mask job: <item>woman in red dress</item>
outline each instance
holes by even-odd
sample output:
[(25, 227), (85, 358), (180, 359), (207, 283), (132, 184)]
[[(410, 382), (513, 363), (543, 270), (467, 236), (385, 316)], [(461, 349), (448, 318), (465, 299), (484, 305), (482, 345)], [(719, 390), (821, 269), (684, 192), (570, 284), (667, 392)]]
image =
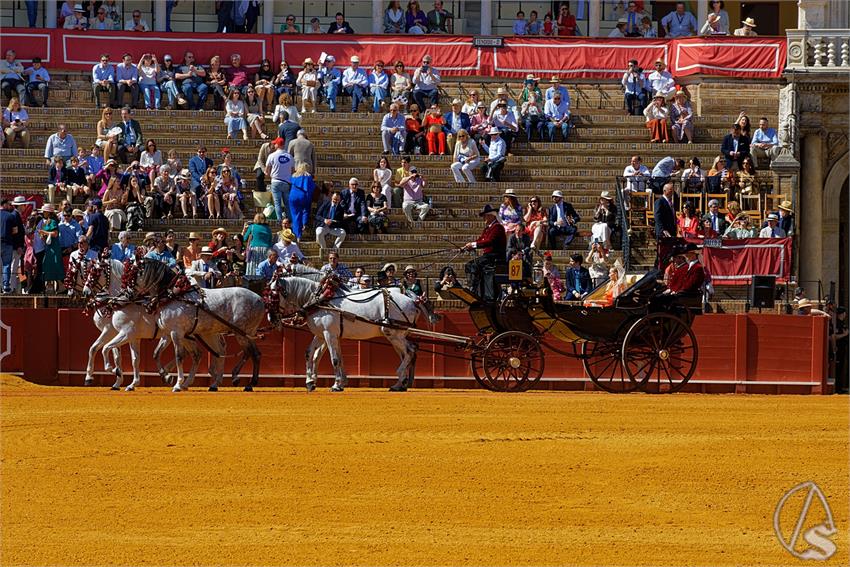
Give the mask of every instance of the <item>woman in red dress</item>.
[(541, 202), (538, 196), (533, 196), (530, 201), (528, 209), (524, 217), (525, 229), (531, 240), (531, 247), (538, 250), (541, 248), (545, 236), (547, 232), (547, 212), (541, 206)]
[(690, 202), (686, 202), (683, 206), (681, 215), (677, 217), (678, 237), (697, 237), (699, 230), (699, 219), (694, 214), (693, 207)]
[(561, 5), (557, 20), (557, 32), (559, 36), (577, 36), (577, 24), (575, 16), (570, 13), (569, 5), (565, 4)]

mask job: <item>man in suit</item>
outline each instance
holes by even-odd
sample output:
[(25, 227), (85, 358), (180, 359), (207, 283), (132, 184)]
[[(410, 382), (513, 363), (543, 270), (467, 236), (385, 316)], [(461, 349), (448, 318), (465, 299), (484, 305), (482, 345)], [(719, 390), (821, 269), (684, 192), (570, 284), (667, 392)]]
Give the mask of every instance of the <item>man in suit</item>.
[(724, 137), (721, 147), (721, 152), (725, 158), (726, 162), (726, 168), (731, 169), (734, 163), (740, 171), (743, 160), (750, 155), (750, 139), (741, 132), (740, 124), (736, 123), (731, 128), (730, 133)]
[(725, 216), (719, 210), (719, 201), (715, 199), (709, 200), (708, 207), (709, 211), (703, 216), (703, 222), (707, 221), (711, 224), (711, 228), (719, 235), (724, 234), (729, 224)]
[(198, 198), (202, 197), (201, 180), (208, 168), (213, 167), (213, 161), (207, 157), (207, 148), (201, 144), (197, 150), (196, 155), (191, 158), (188, 165), (191, 177), (191, 185)]
[(451, 105), (452, 111), (445, 115), (446, 126), (443, 129), (446, 134), (449, 150), (453, 152), (456, 141), (457, 132), (462, 129), (469, 132), (471, 128), (471, 123), (469, 115), (461, 111), (463, 102), (460, 99), (454, 98)]
[(554, 204), (549, 208), (548, 215), (548, 243), (550, 249), (554, 249), (556, 236), (564, 235), (564, 240), (563, 247), (566, 248), (572, 241), (577, 233), (577, 225), (580, 220), (579, 216), (571, 204), (564, 201), (563, 194), (560, 190), (555, 190), (552, 194)]
[(223, 276), (213, 261), (213, 250), (207, 246), (203, 246), (201, 250), (199, 259), (192, 261), (190, 268), (186, 271), (186, 275), (194, 280), (199, 287), (208, 289), (216, 286), (216, 282)]
[(334, 248), (338, 250), (341, 246), (345, 239), (347, 234), (344, 228), (344, 208), (342, 204), (340, 193), (334, 193), (329, 202), (326, 202), (320, 206), (315, 216), (316, 224), (316, 240), (323, 254), (327, 249), (326, 240), (326, 236), (331, 234), (335, 239)]
[(663, 186), (663, 190), (662, 196), (656, 199), (654, 205), (655, 235), (657, 241), (666, 238), (676, 237), (677, 232), (675, 211), (673, 204), (673, 183), (668, 183)]
[(341, 194), (341, 202), (344, 212), (344, 224), (347, 233), (358, 233), (362, 234), (368, 232), (368, 209), (366, 205), (366, 198), (365, 193), (359, 185), (359, 179), (352, 177), (349, 181), (349, 185), (347, 189), (343, 190)]
[(126, 106), (121, 109), (122, 122), (119, 125), (121, 132), (118, 137), (118, 155), (122, 163), (126, 164), (139, 158), (141, 150), (144, 146), (144, 141), (141, 128), (139, 122), (132, 118), (132, 109)]
[(571, 256), (570, 268), (566, 269), (565, 280), (567, 291), (567, 295), (566, 299), (571, 300), (581, 299), (585, 295), (590, 292), (593, 287), (588, 269), (582, 266), (583, 259), (582, 255), (576, 253)]
[(300, 125), (289, 119), (289, 114), (286, 110), (281, 113), (282, 120), (283, 119), (278, 129), (278, 137), (284, 140), (283, 148), (286, 149), (292, 141), (296, 139), (298, 131), (300, 130)]
[(497, 210), (487, 203), (478, 215), (484, 218), (485, 227), (480, 237), (475, 242), (469, 242), (463, 246), (463, 250), (479, 250), (481, 254), (467, 263), (465, 267), (470, 289), (485, 299), (495, 299), (495, 282), (493, 277), (484, 278), (486, 268), (494, 269), (497, 262), (504, 262), (506, 254), (507, 242), (505, 231), (497, 219)]
[(671, 294), (678, 295), (692, 295), (701, 293), (703, 284), (705, 280), (705, 274), (703, 266), (699, 263), (699, 249), (696, 244), (688, 243), (685, 249), (686, 262), (676, 269), (671, 276), (668, 282), (668, 289)]

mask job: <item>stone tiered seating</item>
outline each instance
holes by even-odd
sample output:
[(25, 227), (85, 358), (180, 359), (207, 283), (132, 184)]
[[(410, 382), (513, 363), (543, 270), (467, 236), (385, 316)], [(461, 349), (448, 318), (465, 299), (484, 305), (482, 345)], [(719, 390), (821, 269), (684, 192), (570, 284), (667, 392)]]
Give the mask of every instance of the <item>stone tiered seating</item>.
[[(601, 191), (615, 188), (614, 177), (621, 174), (631, 155), (640, 154), (649, 167), (666, 155), (685, 158), (698, 156), (707, 170), (719, 150), (720, 142), (740, 110), (746, 110), (754, 121), (763, 114), (777, 124), (778, 87), (772, 84), (754, 85), (743, 98), (738, 85), (706, 83), (689, 87), (701, 116), (695, 120), (697, 144), (649, 144), (643, 118), (625, 115), (618, 85), (608, 83), (569, 85), (576, 125), (568, 144), (517, 141), (500, 183), (454, 184), (449, 167), (449, 156), (414, 156), (413, 161), (428, 182), (427, 192), (435, 206), (427, 221), (409, 226), (399, 208), (392, 211), (389, 235), (363, 236), (350, 234), (343, 248), (343, 261), (350, 266), (365, 264), (372, 274), (386, 261), (449, 248), (475, 238), (482, 228), (477, 213), (485, 202), (497, 204), (505, 188), (514, 188), (524, 205), (532, 195), (538, 195), (548, 205), (552, 190), (562, 189), (582, 217), (581, 235), (567, 250), (555, 251), (556, 262), (562, 266), (570, 253), (587, 251), (592, 212)], [(46, 192), (46, 167), (42, 152), (47, 138), (63, 122), (81, 146), (89, 147), (94, 141), (94, 128), (101, 112), (94, 108), (87, 78), (82, 75), (55, 73), (57, 80), (52, 83), (51, 109), (30, 109), (31, 149), (3, 149), (0, 155), (0, 191), (5, 194)], [(333, 179), (343, 189), (351, 176), (368, 182), (381, 152), (379, 126), (381, 117), (372, 113), (320, 112), (304, 116), (302, 124), (317, 147), (318, 163), (317, 180)], [(254, 186), (252, 170), (261, 141), (226, 140), (222, 112), (211, 110), (212, 96), (207, 111), (135, 111), (146, 139), (155, 139), (163, 154), (174, 147), (185, 165), (199, 143), (207, 145), (209, 157), (217, 160), (220, 148), (229, 147), (236, 166), (247, 183), (246, 216), (254, 214), (249, 192)], [(500, 83), (478, 80), (444, 80), (443, 105), (476, 87), (490, 101)], [(220, 225), (234, 231), (240, 230), (244, 221), (175, 220), (169, 222), (182, 242), (190, 231), (208, 232)], [(408, 261), (420, 268), (420, 276), (433, 277), (448, 260), (461, 272), (467, 257), (451, 252)], [(635, 234), (632, 261), (637, 270), (651, 265), (654, 258), (654, 240), (644, 234)], [(314, 263), (319, 263), (318, 250), (310, 231), (301, 246)], [(149, 220), (144, 230), (161, 230), (166, 226), (164, 221)], [(522, 86), (509, 84), (510, 89), (518, 95)], [(391, 156), (391, 166), (397, 169), (400, 159)], [(764, 170), (765, 181), (772, 180), (772, 173)]]

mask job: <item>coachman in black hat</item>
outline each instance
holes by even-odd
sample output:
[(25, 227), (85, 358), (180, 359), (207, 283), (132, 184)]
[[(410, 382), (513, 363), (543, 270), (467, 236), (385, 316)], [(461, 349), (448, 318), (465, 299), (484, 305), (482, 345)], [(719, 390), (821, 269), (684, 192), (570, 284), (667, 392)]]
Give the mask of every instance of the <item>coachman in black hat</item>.
[(492, 300), (496, 298), (494, 275), (496, 263), (505, 263), (506, 247), (507, 240), (504, 229), (497, 219), (497, 210), (487, 203), (478, 215), (484, 218), (486, 225), (480, 237), (476, 241), (465, 244), (463, 250), (470, 250), (477, 249), (482, 253), (467, 263), (465, 269), (468, 279), (469, 287), (482, 298)]

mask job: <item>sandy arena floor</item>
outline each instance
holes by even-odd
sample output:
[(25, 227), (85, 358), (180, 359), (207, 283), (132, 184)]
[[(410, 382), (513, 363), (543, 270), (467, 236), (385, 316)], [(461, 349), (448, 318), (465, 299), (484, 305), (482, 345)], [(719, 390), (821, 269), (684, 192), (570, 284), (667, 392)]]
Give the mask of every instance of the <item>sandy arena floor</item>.
[(340, 395), (289, 390), (174, 394), (161, 388), (132, 393), (40, 387), (7, 376), (0, 381), (2, 420), (2, 565), (318, 565), (519, 565), (658, 565), (801, 564), (780, 546), (773, 532), (773, 511), (783, 492), (802, 481), (813, 480), (825, 491), (841, 533), (834, 538), (839, 550), (826, 564), (848, 564), (848, 397), (806, 397), (674, 395), (668, 396), (549, 393), (498, 395), (477, 391), (413, 391), (403, 395), (354, 389)]

